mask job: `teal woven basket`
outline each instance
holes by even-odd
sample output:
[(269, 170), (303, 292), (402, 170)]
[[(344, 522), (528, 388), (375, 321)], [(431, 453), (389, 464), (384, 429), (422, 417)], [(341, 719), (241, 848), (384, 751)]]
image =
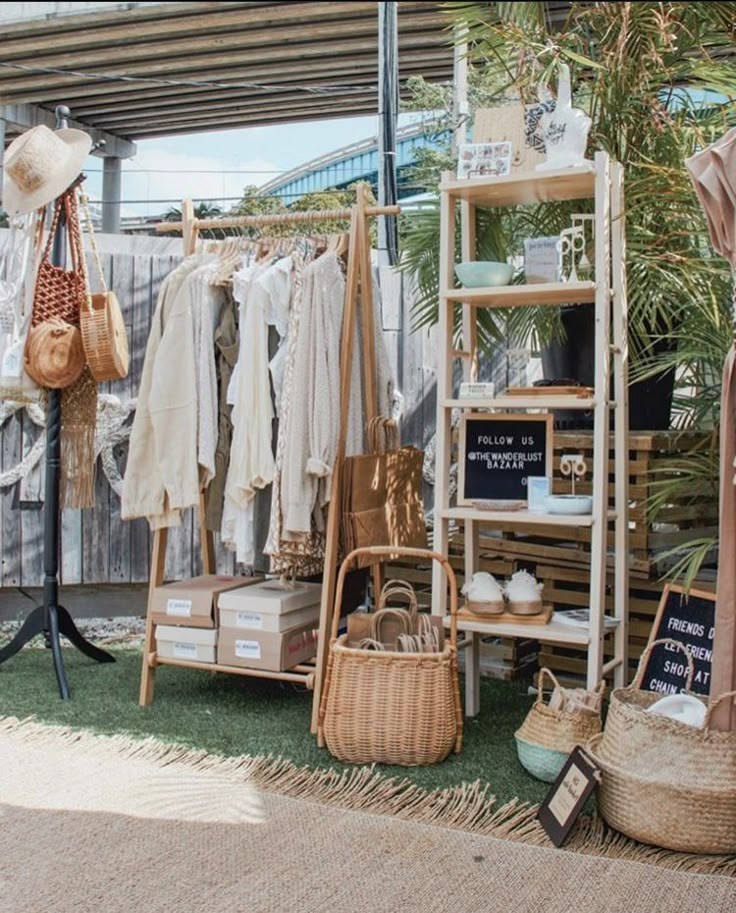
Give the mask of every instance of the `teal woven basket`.
[[(544, 701), (545, 678), (556, 689), (561, 689), (557, 679), (549, 669), (542, 668), (539, 673), (537, 698), (522, 724), (515, 734), (518, 756), (521, 764), (531, 775), (545, 782), (551, 782), (555, 780), (570, 753), (576, 745), (585, 745), (593, 735), (601, 732), (601, 721), (600, 712), (584, 712), (580, 710), (552, 710)], [(595, 693), (601, 700), (605, 687), (605, 683), (601, 682)]]
[(516, 741), (518, 757), (521, 764), (532, 776), (545, 782), (552, 782), (556, 779), (569, 755), (569, 753), (547, 748), (527, 742), (517, 736)]

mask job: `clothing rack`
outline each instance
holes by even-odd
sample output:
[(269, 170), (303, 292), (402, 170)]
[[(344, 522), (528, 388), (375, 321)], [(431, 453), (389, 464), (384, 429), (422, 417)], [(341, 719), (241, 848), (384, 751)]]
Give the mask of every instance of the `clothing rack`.
[[(157, 655), (152, 614), (153, 591), (163, 583), (168, 532), (167, 527), (154, 530), (144, 653), (139, 701), (142, 706), (150, 705), (153, 700), (156, 668), (161, 664), (299, 683), (314, 691), (312, 722), (312, 731), (316, 732), (320, 692), (326, 664), (327, 646), (334, 608), (339, 539), (341, 467), (345, 457), (352, 364), (359, 291), (361, 296), (361, 329), (367, 421), (377, 417), (377, 385), (370, 254), (369, 219), (381, 215), (398, 215), (400, 206), (376, 207), (369, 205), (366, 185), (359, 185), (356, 203), (349, 209), (313, 210), (274, 215), (233, 217), (218, 219), (196, 219), (191, 199), (182, 202), (182, 221), (160, 223), (154, 229), (160, 233), (181, 231), (185, 257), (195, 253), (200, 232), (226, 228), (253, 227), (286, 224), (306, 224), (329, 220), (350, 221), (345, 305), (343, 311), (340, 371), (340, 423), (325, 537), (325, 556), (316, 664), (302, 664), (283, 672), (276, 672), (161, 657)], [(204, 523), (204, 497), (200, 496), (199, 508), (203, 572), (208, 575), (215, 572), (214, 536)]]

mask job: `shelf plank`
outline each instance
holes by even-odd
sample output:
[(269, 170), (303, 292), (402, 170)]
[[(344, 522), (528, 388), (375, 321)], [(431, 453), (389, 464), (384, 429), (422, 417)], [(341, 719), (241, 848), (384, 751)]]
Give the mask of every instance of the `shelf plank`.
[(459, 399), (446, 399), (441, 402), (444, 408), (483, 409), (509, 409), (513, 410), (530, 409), (564, 409), (590, 411), (595, 407), (596, 402), (594, 398), (570, 396), (552, 396), (548, 397), (536, 396), (504, 396), (492, 398), (471, 397)]
[(457, 301), (474, 307), (495, 308), (593, 303), (595, 299), (596, 284), (590, 280), (564, 283), (539, 283), (477, 288), (455, 288), (447, 290), (443, 296), (449, 301)]
[(218, 673), (225, 673), (251, 677), (272, 679), (303, 684), (308, 688), (312, 687), (308, 679), (313, 678), (314, 672), (297, 671), (300, 667), (290, 671), (279, 672), (218, 664), (162, 657), (155, 653), (154, 664), (158, 666), (169, 666), (193, 669)]
[(464, 521), (472, 520), (487, 524), (496, 522), (508, 524), (561, 527), (579, 527), (584, 528), (593, 526), (593, 515), (557, 515), (533, 512), (526, 510), (507, 511), (489, 510), (482, 510), (469, 507), (456, 507), (440, 510), (441, 519), (451, 519)]
[[(493, 622), (485, 622), (471, 621), (458, 616), (457, 626), (459, 631), (474, 633), (484, 636), (531, 639), (546, 642), (584, 646), (589, 645), (590, 637), (588, 629), (570, 625), (553, 620), (546, 624), (501, 624)], [(444, 625), (449, 628), (450, 624), (450, 617), (446, 615)]]
[(591, 162), (582, 166), (546, 172), (536, 171), (512, 174), (500, 177), (443, 180), (439, 189), (446, 192), (453, 198), (467, 201), (477, 205), (486, 205), (495, 207), (587, 198), (593, 198), (595, 190), (595, 165)]

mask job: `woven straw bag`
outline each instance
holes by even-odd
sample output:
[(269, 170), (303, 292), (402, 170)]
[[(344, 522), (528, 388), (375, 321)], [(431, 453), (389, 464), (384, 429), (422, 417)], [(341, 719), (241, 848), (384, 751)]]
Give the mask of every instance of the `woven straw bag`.
[[(79, 315), (86, 293), (82, 263), (83, 259), (74, 192), (70, 190), (58, 198), (47, 241), (38, 267), (33, 304), (31, 326), (25, 349), (25, 368), (30, 377), (43, 387), (61, 389), (71, 386), (81, 375), (86, 366), (79, 328)], [(72, 264), (71, 270), (52, 265), (50, 256), (62, 210), (68, 227)]]
[[(544, 703), (544, 677), (549, 679), (555, 688), (559, 688), (559, 683), (553, 673), (547, 668), (542, 668), (539, 674), (537, 699), (515, 735), (518, 756), (521, 764), (531, 775), (546, 782), (553, 782), (559, 774), (570, 753), (576, 745), (584, 746), (593, 736), (601, 731), (601, 714), (579, 710), (554, 710)], [(605, 682), (601, 682), (597, 691), (602, 696), (605, 691)]]
[[(115, 294), (108, 290), (97, 246), (87, 196), (82, 194), (81, 199), (85, 212), (91, 246), (98, 276), (102, 291), (94, 294), (89, 293), (89, 282), (87, 281), (86, 307), (82, 308), (80, 315), (81, 334), (87, 361), (92, 375), (98, 383), (126, 378), (129, 368), (129, 351), (127, 333), (120, 305)], [(82, 262), (86, 274), (86, 264), (83, 257)]]
[[(442, 761), (453, 751), (461, 751), (463, 729), (457, 663), (457, 587), (454, 572), (445, 558), (428, 550), (385, 546), (356, 549), (347, 556), (339, 571), (329, 656), (319, 715), (318, 741), (322, 748), (326, 744), (333, 756), (346, 763), (382, 763), (406, 766), (428, 765)], [(367, 557), (381, 562), (398, 556), (438, 561), (444, 569), (450, 586), (451, 621), (449, 639), (441, 653), (409, 653), (348, 648), (346, 635), (337, 636), (345, 577), (354, 561)]]
[(640, 690), (647, 661), (654, 646), (668, 644), (685, 653), (689, 668), (686, 690), (690, 691), (694, 667), (689, 651), (679, 642), (665, 639), (655, 641), (643, 652), (635, 678), (630, 687), (614, 690), (603, 734), (592, 738), (587, 750), (603, 773), (599, 792), (599, 807), (602, 815), (612, 827), (641, 842), (688, 853), (736, 853), (736, 731), (718, 731), (710, 728), (710, 719), (714, 708), (724, 700), (735, 700), (736, 692), (727, 692), (710, 702), (702, 729), (645, 711), (663, 695)]

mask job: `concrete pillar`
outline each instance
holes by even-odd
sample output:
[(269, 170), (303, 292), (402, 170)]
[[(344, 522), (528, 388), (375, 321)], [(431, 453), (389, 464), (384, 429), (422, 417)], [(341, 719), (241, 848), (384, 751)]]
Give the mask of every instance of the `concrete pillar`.
[(0, 209), (2, 205), (2, 194), (3, 176), (4, 178), (3, 169), (5, 145), (6, 129), (6, 121), (0, 117)]
[(121, 157), (103, 157), (102, 219), (102, 231), (106, 233), (120, 233), (121, 174)]
[(465, 28), (456, 29), (453, 62), (453, 131), (452, 150), (454, 159), (457, 160), (458, 146), (466, 141), (468, 116), (469, 115), (468, 88), (467, 32)]
[[(378, 4), (379, 37), (378, 44), (378, 112), (379, 116), (378, 131), (378, 205), (395, 205), (398, 196), (397, 183), (396, 136), (398, 113), (398, 23), (396, 2), (383, 2)], [(397, 262), (398, 252), (397, 216), (379, 216), (378, 228), (379, 250), (379, 262), (393, 265)]]

